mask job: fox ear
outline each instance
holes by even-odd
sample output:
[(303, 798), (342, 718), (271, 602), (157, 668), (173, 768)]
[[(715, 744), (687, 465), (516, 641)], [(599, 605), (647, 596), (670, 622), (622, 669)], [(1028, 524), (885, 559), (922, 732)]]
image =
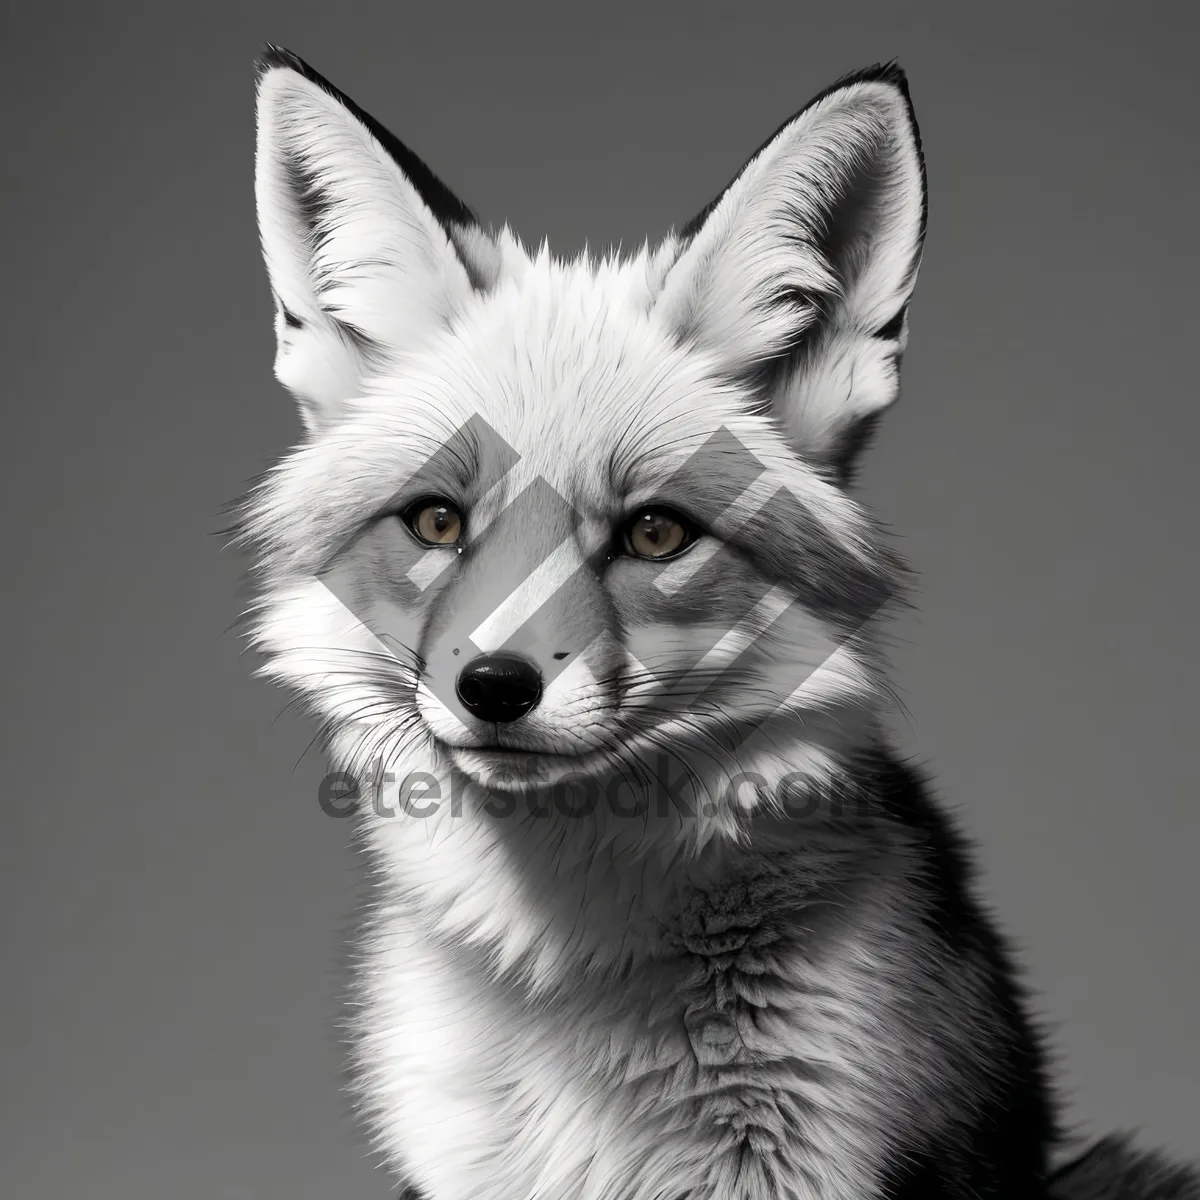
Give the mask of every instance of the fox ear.
[(925, 229), (926, 189), (920, 141), (903, 72), (895, 66), (875, 67), (839, 82), (790, 120), (755, 154), (725, 191), (679, 234), (683, 247), (666, 276), (656, 306), (679, 335), (715, 355), (725, 371), (757, 389), (799, 452), (844, 481), (874, 421), (898, 395), (898, 363), (906, 341), (907, 311), (917, 272)]
[(408, 148), (294, 54), (269, 46), (260, 60), (257, 99), (256, 199), (260, 236), (276, 308), (276, 376), (296, 395), (310, 430), (336, 418), (341, 403), (359, 393), (361, 379), (412, 348), (451, 316), (473, 289), (488, 286), (495, 273), (496, 249), (471, 212)]

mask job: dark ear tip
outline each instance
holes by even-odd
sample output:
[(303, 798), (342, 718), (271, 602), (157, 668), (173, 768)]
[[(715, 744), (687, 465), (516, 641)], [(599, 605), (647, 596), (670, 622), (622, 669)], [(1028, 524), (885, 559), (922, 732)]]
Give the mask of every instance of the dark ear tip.
[(833, 84), (829, 91), (834, 91), (860, 83), (884, 83), (895, 87), (908, 97), (908, 82), (906, 73), (897, 60), (893, 59), (886, 62), (878, 63), (849, 73)]
[(876, 64), (866, 70), (871, 78), (903, 87), (907, 85), (907, 74), (895, 58), (884, 63)]
[(315, 81), (319, 78), (310, 66), (296, 54), (287, 48), (266, 42), (255, 63), (257, 73), (260, 77), (272, 69), (282, 68), (294, 70), (306, 78)]

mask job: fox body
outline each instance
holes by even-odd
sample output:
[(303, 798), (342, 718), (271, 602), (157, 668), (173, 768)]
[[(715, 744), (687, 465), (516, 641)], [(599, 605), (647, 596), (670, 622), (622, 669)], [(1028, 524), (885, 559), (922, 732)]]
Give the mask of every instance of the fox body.
[[(359, 830), (374, 882), (355, 987), (355, 1072), (361, 1106), (379, 1146), (413, 1195), (432, 1200), (845, 1200), (1047, 1196), (1057, 1133), (1041, 1053), (1003, 943), (972, 894), (966, 849), (914, 772), (889, 749), (875, 619), (898, 593), (903, 568), (848, 487), (854, 460), (877, 416), (894, 401), (926, 219), (921, 149), (903, 74), (888, 66), (845, 78), (784, 125), (696, 221), (632, 257), (564, 262), (487, 231), (412, 152), (293, 54), (271, 49), (261, 62), (256, 183), (261, 237), (276, 306), (277, 376), (298, 398), (308, 434), (249, 496), (243, 525), (260, 580), (253, 635), (268, 674), (300, 695), (323, 726), (331, 757), (360, 790)], [(1151, 1162), (1121, 1195), (1200, 1196), (1186, 1172), (1156, 1183)]]

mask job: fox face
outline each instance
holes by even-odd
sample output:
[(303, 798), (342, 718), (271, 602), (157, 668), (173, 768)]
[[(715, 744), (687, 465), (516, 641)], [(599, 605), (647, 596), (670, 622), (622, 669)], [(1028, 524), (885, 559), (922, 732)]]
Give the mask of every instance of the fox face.
[[(697, 773), (769, 768), (783, 744), (819, 775), (873, 712), (881, 687), (869, 622), (895, 591), (898, 567), (870, 518), (846, 491), (854, 459), (874, 421), (894, 400), (924, 230), (925, 184), (919, 141), (902, 73), (886, 66), (845, 79), (784, 124), (696, 220), (631, 257), (566, 261), (525, 249), (508, 229), (492, 234), (408, 148), (291, 53), (271, 51), (259, 79), (256, 188), (261, 240), (276, 307), (276, 375), (298, 399), (307, 435), (249, 497), (243, 527), (261, 578), (254, 636), (269, 675), (299, 692), (324, 723), (336, 756), (357, 766), (414, 757), (488, 787), (520, 790), (565, 777), (616, 778), (634, 788), (657, 752)], [(709, 815), (735, 832), (739, 808), (763, 802), (757, 789)]]

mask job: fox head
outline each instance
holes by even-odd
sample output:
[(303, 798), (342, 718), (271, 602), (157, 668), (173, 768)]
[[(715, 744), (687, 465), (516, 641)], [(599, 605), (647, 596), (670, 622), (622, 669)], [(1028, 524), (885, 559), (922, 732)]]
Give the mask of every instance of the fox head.
[[(921, 148), (903, 73), (888, 65), (841, 80), (783, 125), (695, 220), (632, 257), (562, 261), (485, 228), (413, 152), (292, 53), (270, 49), (260, 64), (256, 193), (262, 248), (275, 302), (276, 376), (298, 399), (307, 436), (251, 493), (244, 524), (262, 584), (254, 632), (269, 674), (299, 692), (325, 724), (335, 754), (346, 764), (414, 760), (488, 786), (526, 790), (563, 775), (635, 781), (657, 751), (697, 774), (774, 763), (827, 772), (872, 715), (881, 686), (867, 623), (891, 595), (897, 568), (869, 517), (846, 490), (854, 462), (875, 420), (894, 400), (926, 220)], [(716, 815), (729, 822), (764, 798), (754, 787)]]

